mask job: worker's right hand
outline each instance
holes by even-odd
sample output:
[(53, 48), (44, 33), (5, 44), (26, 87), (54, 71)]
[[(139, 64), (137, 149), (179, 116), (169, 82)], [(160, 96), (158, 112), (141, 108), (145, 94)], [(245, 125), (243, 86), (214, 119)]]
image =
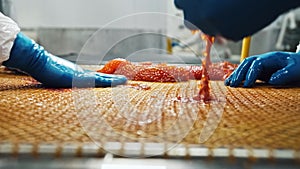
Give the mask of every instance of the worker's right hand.
[(256, 80), (261, 80), (273, 85), (292, 85), (300, 82), (300, 53), (284, 52), (270, 52), (260, 55), (252, 56), (244, 60), (238, 67), (225, 81), (225, 85), (233, 87), (237, 87), (244, 81), (243, 87), (252, 87), (255, 83)]
[(18, 69), (27, 73), (37, 80), (43, 84), (48, 87), (62, 88), (77, 87), (104, 87), (113, 86), (126, 83), (127, 80), (125, 76), (117, 75), (112, 75), (89, 71), (83, 69), (79, 66), (73, 63), (66, 60), (53, 55), (44, 50), (44, 48), (37, 44), (32, 40), (21, 33), (18, 33), (11, 50), (10, 55), (8, 60), (3, 62), (3, 65), (9, 67)]
[(222, 36), (228, 39), (235, 40), (239, 40), (245, 37), (253, 34), (260, 30), (271, 23), (273, 21), (281, 14), (293, 8), (300, 6), (300, 0), (174, 0), (177, 8), (182, 9), (184, 13), (185, 25), (189, 28), (193, 30), (199, 29), (206, 34), (213, 36)]

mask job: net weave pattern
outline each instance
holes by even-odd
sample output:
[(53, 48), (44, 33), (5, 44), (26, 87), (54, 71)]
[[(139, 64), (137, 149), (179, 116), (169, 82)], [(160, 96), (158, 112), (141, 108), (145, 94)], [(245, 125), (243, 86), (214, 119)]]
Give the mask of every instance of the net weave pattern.
[[(8, 143), (37, 145), (42, 144), (53, 144), (62, 145), (70, 143), (80, 145), (96, 142), (138, 142), (142, 138), (146, 138), (148, 142), (168, 142), (175, 143), (179, 142), (185, 145), (198, 145), (212, 149), (221, 147), (230, 148), (240, 148), (251, 149), (258, 148), (270, 150), (285, 149), (300, 151), (300, 87), (286, 88), (278, 88), (262, 85), (250, 89), (225, 87), (222, 82), (211, 82), (214, 103), (205, 103), (189, 100), (197, 91), (198, 81), (172, 83), (128, 82), (132, 84), (138, 83), (149, 86), (150, 90), (141, 90), (126, 86), (121, 86), (113, 88), (58, 89), (45, 88), (29, 76), (16, 74), (1, 68), (0, 75), (0, 145)], [(205, 125), (209, 126), (207, 130), (209, 134), (203, 142), (199, 138)], [(101, 119), (105, 121), (106, 125), (98, 124)], [(175, 123), (179, 117), (183, 117), (180, 123)], [(162, 137), (155, 137), (161, 133), (165, 133)], [(184, 133), (182, 139), (177, 136)], [(136, 110), (132, 115), (125, 112), (132, 112)], [(210, 124), (217, 126), (209, 128)], [(120, 132), (124, 137), (119, 137)], [(126, 98), (122, 100), (117, 98)]]

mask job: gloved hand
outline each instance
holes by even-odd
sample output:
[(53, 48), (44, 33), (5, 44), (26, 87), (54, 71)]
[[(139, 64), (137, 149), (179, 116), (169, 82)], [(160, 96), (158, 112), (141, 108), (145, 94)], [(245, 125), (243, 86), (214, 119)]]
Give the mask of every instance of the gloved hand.
[(269, 24), (277, 18), (281, 14), (293, 8), (300, 6), (300, 0), (230, 0), (174, 0), (177, 8), (182, 9), (184, 13), (185, 25), (189, 28), (193, 30), (199, 29), (206, 34), (213, 36), (219, 35), (232, 40), (239, 40), (247, 36), (251, 35), (260, 30)]
[(225, 81), (225, 85), (233, 87), (238, 87), (244, 80), (244, 87), (252, 87), (257, 79), (262, 80), (270, 84), (275, 85), (286, 85), (300, 82), (300, 53), (284, 52), (270, 52), (260, 55), (252, 56), (244, 60), (239, 66)]
[(3, 63), (3, 65), (9, 67), (18, 69), (27, 73), (47, 87), (63, 88), (76, 87), (104, 87), (113, 86), (121, 84), (126, 83), (127, 79), (123, 76), (105, 74), (84, 70), (79, 66), (73, 63), (66, 60), (53, 55), (44, 50), (44, 48), (37, 44), (32, 40), (21, 33), (18, 33), (11, 50), (9, 59)]

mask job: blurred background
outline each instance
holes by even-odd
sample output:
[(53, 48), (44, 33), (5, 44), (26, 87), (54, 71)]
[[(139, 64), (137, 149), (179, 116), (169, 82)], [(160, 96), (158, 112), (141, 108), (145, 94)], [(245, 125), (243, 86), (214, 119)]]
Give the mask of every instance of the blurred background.
[[(198, 52), (198, 46), (197, 40), (191, 32), (185, 28), (182, 22), (172, 23), (164, 23), (152, 21), (143, 21), (147, 24), (140, 25), (134, 20), (129, 21), (131, 22), (110, 25), (109, 23), (113, 22), (125, 16), (131, 15), (135, 13), (146, 12), (154, 12), (165, 13), (183, 18), (182, 12), (176, 9), (172, 1), (150, 0), (83, 0), (25, 0), (0, 0), (0, 10), (7, 15), (14, 19), (19, 25), (23, 32), (45, 47), (46, 49), (54, 54), (74, 61), (77, 56), (88, 39), (100, 28), (102, 28), (101, 35), (103, 42), (109, 42), (125, 35), (148, 30), (164, 34), (176, 34), (177, 38), (161, 36), (144, 36), (135, 39), (135, 43), (125, 44), (121, 44), (118, 49), (109, 51), (109, 55), (115, 57), (120, 57), (125, 54), (147, 48), (155, 48), (164, 49), (170, 53), (176, 54), (182, 56), (191, 56)], [(253, 36), (250, 51), (251, 55), (277, 50), (294, 51), (300, 39), (300, 9), (296, 9), (285, 14), (280, 17), (273, 23)], [(234, 42), (221, 39), (214, 46), (221, 57), (237, 63), (241, 49), (241, 42)], [(189, 47), (182, 45), (181, 42), (186, 42)]]
[[(172, 1), (168, 1), (154, 0), (150, 1), (146, 0), (79, 0), (42, 0), (44, 1), (36, 0), (0, 0), (0, 7), (1, 11), (15, 20), (19, 25), (23, 32), (45, 47), (49, 51), (56, 55), (63, 57), (70, 60), (74, 60), (90, 36), (100, 28), (104, 29), (100, 35), (104, 42), (108, 42), (123, 36), (129, 33), (142, 32), (146, 30), (150, 30), (154, 32), (166, 34), (177, 34), (177, 39), (171, 37), (145, 36), (135, 39), (135, 43), (119, 45), (119, 49), (110, 51), (109, 55), (119, 57), (131, 51), (138, 50), (150, 47), (153, 48), (165, 49), (174, 54), (183, 55), (195, 55), (190, 49), (197, 52), (198, 48), (197, 38), (193, 38), (193, 34), (185, 28), (182, 22), (172, 23), (162, 23), (155, 20), (146, 20), (144, 25), (139, 24), (133, 19), (129, 22), (117, 24), (108, 24), (124, 17), (137, 13), (144, 12), (154, 12), (165, 13), (183, 18), (182, 12), (176, 9)], [(299, 42), (300, 36), (300, 9), (296, 9), (281, 16), (273, 23), (253, 36), (250, 51), (251, 55), (277, 50), (295, 51), (296, 46)], [(214, 46), (221, 57), (229, 60), (237, 63), (241, 49), (241, 41), (237, 42), (222, 40)], [(190, 46), (187, 48), (180, 44), (180, 41), (185, 41)]]

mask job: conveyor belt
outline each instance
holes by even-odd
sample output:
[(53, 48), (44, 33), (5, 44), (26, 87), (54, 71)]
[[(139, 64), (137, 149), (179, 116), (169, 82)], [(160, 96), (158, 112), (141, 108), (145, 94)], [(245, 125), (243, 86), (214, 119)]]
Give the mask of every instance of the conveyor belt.
[(198, 90), (198, 81), (193, 81), (178, 83), (166, 83), (132, 82), (149, 86), (150, 90), (140, 90), (127, 86), (121, 86), (110, 88), (62, 89), (49, 89), (45, 88), (30, 77), (25, 75), (20, 75), (0, 69), (0, 154), (14, 154), (31, 153), (36, 155), (41, 154), (53, 154), (57, 156), (68, 154), (74, 154), (80, 156), (88, 154), (97, 156), (109, 151), (119, 155), (130, 156), (145, 156), (158, 155), (181, 156), (224, 156), (278, 158), (299, 158), (300, 142), (300, 88), (278, 88), (262, 85), (250, 89), (225, 87), (222, 82), (211, 81), (213, 99), (210, 103), (197, 102), (192, 99)]

